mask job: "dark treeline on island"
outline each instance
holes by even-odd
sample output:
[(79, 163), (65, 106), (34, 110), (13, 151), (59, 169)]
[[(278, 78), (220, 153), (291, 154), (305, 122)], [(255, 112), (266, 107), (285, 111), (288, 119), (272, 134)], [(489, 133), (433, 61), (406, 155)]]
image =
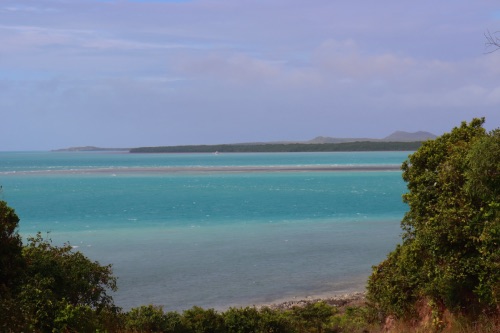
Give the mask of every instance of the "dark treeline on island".
[(423, 142), (437, 138), (434, 134), (421, 131), (412, 133), (403, 131), (397, 131), (381, 139), (365, 138), (345, 138), (318, 136), (310, 140), (302, 141), (249, 142), (241, 143), (229, 143), (210, 145), (199, 144), (195, 145), (155, 146), (131, 148), (104, 148), (92, 146), (84, 146), (59, 149), (52, 151), (59, 152), (104, 152), (108, 151), (113, 152), (150, 153), (195, 153), (232, 152), (236, 153), (265, 152), (346, 152), (351, 151), (355, 152), (364, 151), (414, 151), (418, 149)]
[(332, 143), (307, 144), (305, 143), (277, 143), (255, 144), (231, 144), (209, 145), (195, 145), (173, 146), (144, 147), (134, 148), (130, 149), (130, 153), (211, 153), (215, 152), (226, 153), (275, 152), (333, 152), (362, 151), (415, 151), (421, 146), (422, 142), (381, 142), (360, 141), (356, 142)]

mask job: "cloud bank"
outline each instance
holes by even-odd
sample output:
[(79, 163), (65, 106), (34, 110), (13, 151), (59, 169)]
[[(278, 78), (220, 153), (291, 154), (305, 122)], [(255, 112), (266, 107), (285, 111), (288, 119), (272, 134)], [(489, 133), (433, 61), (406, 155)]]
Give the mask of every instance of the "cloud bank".
[(440, 134), (473, 117), (486, 117), (486, 127), (492, 129), (500, 125), (500, 52), (485, 54), (483, 33), (500, 28), (500, 7), (489, 1), (421, 1), (410, 5), (391, 0), (349, 2), (281, 0), (232, 1), (224, 0), (161, 1), (7, 0), (0, 3), (0, 110), (2, 117), (0, 150), (42, 150), (81, 145), (119, 147), (285, 140), (306, 140), (319, 135), (343, 137), (383, 137), (396, 130), (424, 130)]

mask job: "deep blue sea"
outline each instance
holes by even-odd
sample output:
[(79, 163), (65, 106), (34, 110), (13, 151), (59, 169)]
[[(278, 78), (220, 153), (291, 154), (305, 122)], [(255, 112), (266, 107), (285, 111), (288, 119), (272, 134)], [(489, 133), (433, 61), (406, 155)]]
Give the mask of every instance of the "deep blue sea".
[[(219, 309), (263, 303), (288, 298), (342, 293), (363, 290), (372, 265), (379, 263), (399, 240), (401, 219), (407, 208), (400, 198), (407, 189), (397, 168), (412, 152), (207, 154), (143, 154), (87, 152), (0, 152), (0, 198), (14, 208), (21, 219), (20, 232), (24, 237), (40, 231), (48, 236), (57, 244), (68, 242), (79, 251), (102, 264), (112, 264), (120, 288), (114, 295), (115, 303), (125, 309), (145, 304), (163, 305), (166, 310), (184, 310), (195, 305)], [(366, 171), (366, 167), (378, 167), (377, 171)]]

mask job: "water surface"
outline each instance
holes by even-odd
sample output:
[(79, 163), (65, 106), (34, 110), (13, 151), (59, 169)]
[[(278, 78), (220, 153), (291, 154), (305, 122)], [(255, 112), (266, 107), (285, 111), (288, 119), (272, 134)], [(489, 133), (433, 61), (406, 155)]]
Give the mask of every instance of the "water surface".
[[(399, 222), (407, 208), (400, 199), (406, 188), (398, 168), (409, 152), (343, 153), (215, 154), (157, 154), (24, 152), (20, 153), (0, 153), (0, 183), (3, 187), (2, 199), (15, 209), (21, 219), (20, 230), (24, 236), (41, 231), (50, 231), (50, 237), (57, 243), (69, 242), (92, 259), (104, 264), (112, 263), (118, 280), (119, 291), (114, 296), (117, 305), (127, 308), (152, 303), (163, 306), (168, 310), (182, 310), (195, 305), (218, 308), (266, 302), (285, 297), (341, 292), (362, 289), (372, 266), (382, 260), (399, 240)], [(334, 169), (338, 166), (349, 166), (341, 171), (314, 171), (317, 167)], [(377, 171), (355, 170), (360, 166), (374, 167)], [(293, 167), (293, 171), (279, 171), (282, 166)]]

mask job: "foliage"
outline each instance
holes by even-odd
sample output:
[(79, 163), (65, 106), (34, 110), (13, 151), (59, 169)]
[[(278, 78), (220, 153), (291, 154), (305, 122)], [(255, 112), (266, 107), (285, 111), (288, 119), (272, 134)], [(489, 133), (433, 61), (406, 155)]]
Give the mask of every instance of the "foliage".
[(29, 238), (29, 243), (23, 248), (23, 254), (27, 265), (25, 279), (18, 297), (26, 318), (30, 318), (31, 327), (45, 331), (49, 331), (57, 324), (64, 328), (72, 323), (76, 323), (77, 327), (92, 326), (92, 321), (84, 323), (81, 319), (75, 319), (81, 316), (90, 317), (90, 313), (98, 315), (104, 308), (113, 307), (112, 297), (108, 295), (108, 290), (116, 291), (116, 278), (112, 276), (111, 266), (102, 266), (97, 262), (92, 262), (81, 253), (72, 251), (72, 247), (68, 244), (61, 247), (53, 246), (51, 242), (42, 238), (39, 232), (36, 237)]
[(206, 310), (197, 306), (195, 306), (190, 309), (183, 312), (183, 323), (187, 329), (187, 332), (194, 333), (225, 333), (225, 328), (223, 316), (213, 309), (208, 309)]
[(291, 319), (290, 313), (286, 311), (273, 310), (269, 308), (265, 307), (259, 310), (261, 332), (274, 333), (290, 333), (296, 331), (295, 327)]
[(212, 309), (205, 310), (199, 307), (194, 307), (179, 314), (175, 312), (164, 313), (161, 307), (157, 307), (150, 305), (132, 309), (125, 316), (124, 328), (126, 332), (157, 332), (180, 333), (207, 332), (242, 333), (296, 333), (339, 332), (362, 332), (365, 328), (370, 327), (367, 308), (355, 307), (348, 308), (344, 313), (340, 314), (337, 308), (322, 302), (316, 302), (301, 307), (297, 306), (289, 310), (264, 308), (258, 309), (254, 307), (236, 308), (231, 308), (220, 314)]
[(22, 242), (17, 230), (19, 219), (14, 210), (7, 206), (6, 202), (0, 200), (0, 295), (7, 293), (10, 289), (14, 288), (17, 281), (16, 277), (23, 268), (22, 249)]
[(410, 246), (402, 246), (398, 245), (395, 250), (388, 254), (387, 259), (375, 267), (369, 279), (368, 286), (368, 297), (381, 312), (379, 316), (384, 317), (389, 313), (399, 317), (404, 317), (416, 315), (412, 306), (418, 298), (417, 289), (420, 260), (416, 254), (410, 250)]
[(349, 333), (358, 333), (373, 332), (377, 330), (377, 325), (374, 325), (375, 321), (369, 308), (365, 306), (359, 306), (355, 307), (351, 306), (348, 306), (343, 313), (342, 313), (330, 318), (328, 325), (328, 331), (331, 332), (340, 333), (344, 332)]
[(153, 332), (176, 333), (188, 332), (187, 329), (182, 322), (182, 316), (176, 312), (164, 312), (162, 307), (158, 306), (149, 305), (147, 306), (143, 306), (131, 309), (125, 316), (125, 326), (128, 331), (133, 332)]
[(17, 231), (19, 219), (14, 210), (3, 201), (0, 202), (0, 331), (73, 332), (94, 332), (97, 328), (116, 327), (118, 319), (118, 309), (114, 307), (112, 298), (107, 292), (116, 290), (116, 279), (112, 274), (111, 266), (102, 266), (97, 262), (92, 262), (81, 253), (72, 251), (72, 247), (68, 244), (61, 247), (53, 246), (51, 242), (42, 238), (40, 233), (28, 239), (28, 244), (24, 246)]
[(224, 313), (223, 316), (226, 328), (228, 333), (252, 333), (260, 331), (261, 323), (261, 317), (259, 311), (255, 308), (249, 307), (239, 309), (237, 308), (231, 308)]
[(304, 307), (293, 307), (293, 313), (300, 331), (315, 332), (319, 333), (323, 332), (326, 325), (327, 325), (328, 321), (336, 312), (334, 308), (323, 302), (318, 302), (314, 303), (308, 304)]
[(288, 333), (296, 331), (292, 317), (289, 312), (275, 310), (265, 307), (259, 310), (253, 307), (247, 307), (245, 308), (231, 308), (225, 312), (223, 314), (225, 326), (228, 333), (262, 333), (266, 332), (279, 333)]
[(487, 134), (482, 125), (485, 119), (473, 119), (469, 124), (465, 123), (440, 137), (426, 142), (402, 164), (403, 176), (409, 191), (402, 199), (410, 206), (402, 221), (403, 241), (384, 261), (374, 268), (368, 282), (368, 298), (383, 314), (392, 314), (402, 317), (415, 315), (415, 303), (418, 299), (429, 298), (437, 308), (445, 307), (453, 311), (473, 314), (489, 310), (494, 311), (498, 305), (500, 276), (499, 257), (500, 213), (500, 136), (497, 130)]
[(7, 206), (6, 202), (0, 200), (0, 330), (4, 331), (7, 326), (14, 325), (14, 326), (23, 324), (19, 319), (17, 302), (15, 296), (20, 286), (19, 279), (24, 269), (24, 260), (22, 256), (22, 242), (17, 230), (19, 219), (14, 210)]
[(28, 245), (24, 247), (23, 254), (27, 262), (29, 279), (28, 283), (37, 283), (38, 281), (51, 280), (51, 284), (48, 286), (57, 299), (65, 299), (69, 304), (76, 305), (87, 305), (96, 309), (112, 304), (112, 297), (107, 294), (108, 290), (116, 291), (116, 278), (112, 276), (111, 265), (102, 266), (97, 262), (92, 262), (80, 252), (74, 252), (69, 244), (67, 244), (61, 247), (53, 246), (50, 240), (44, 240), (39, 232), (35, 237), (28, 238)]

